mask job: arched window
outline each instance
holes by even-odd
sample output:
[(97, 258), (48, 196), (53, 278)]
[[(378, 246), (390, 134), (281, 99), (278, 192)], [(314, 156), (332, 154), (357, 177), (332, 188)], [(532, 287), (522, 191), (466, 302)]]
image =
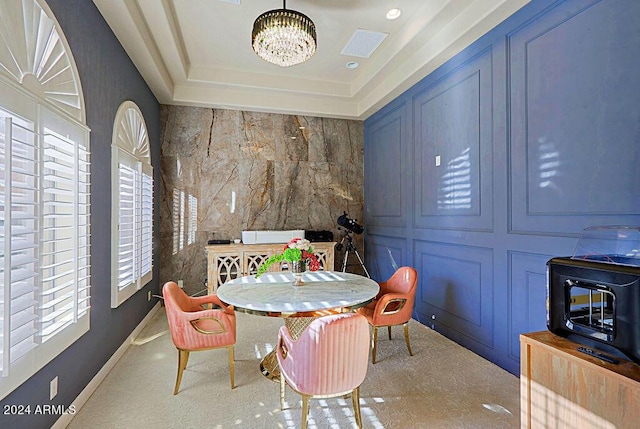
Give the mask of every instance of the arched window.
[(16, 388), (76, 340), (89, 329), (90, 281), (90, 195), (89, 130), (86, 125), (82, 91), (74, 59), (57, 21), (43, 0), (0, 1), (0, 154), (0, 324), (0, 400)]
[(112, 142), (112, 293), (111, 308), (117, 307), (152, 279), (152, 235), (153, 171), (151, 166), (149, 140), (144, 119), (138, 106), (131, 101), (125, 101), (119, 108), (115, 118)]

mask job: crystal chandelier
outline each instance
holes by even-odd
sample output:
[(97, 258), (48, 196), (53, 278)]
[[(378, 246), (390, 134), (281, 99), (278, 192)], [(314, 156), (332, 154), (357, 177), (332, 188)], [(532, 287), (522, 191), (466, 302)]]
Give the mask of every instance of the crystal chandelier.
[(292, 66), (304, 62), (313, 56), (316, 50), (316, 34), (315, 25), (311, 19), (299, 12), (286, 9), (286, 0), (283, 0), (283, 8), (271, 10), (262, 14), (255, 20), (252, 33), (252, 46), (257, 55), (268, 62), (284, 67)]

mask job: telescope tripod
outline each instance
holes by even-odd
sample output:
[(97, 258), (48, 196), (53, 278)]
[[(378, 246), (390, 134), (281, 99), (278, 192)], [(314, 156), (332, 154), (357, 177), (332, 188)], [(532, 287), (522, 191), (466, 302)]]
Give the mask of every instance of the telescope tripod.
[(353, 241), (353, 237), (350, 235), (350, 231), (344, 229), (343, 233), (342, 238), (340, 242), (336, 247), (339, 252), (345, 246), (345, 252), (341, 268), (342, 272), (346, 272), (346, 268), (348, 264), (348, 260), (349, 254), (353, 252), (357, 258), (362, 269), (368, 278), (372, 278), (366, 268), (362, 259)]

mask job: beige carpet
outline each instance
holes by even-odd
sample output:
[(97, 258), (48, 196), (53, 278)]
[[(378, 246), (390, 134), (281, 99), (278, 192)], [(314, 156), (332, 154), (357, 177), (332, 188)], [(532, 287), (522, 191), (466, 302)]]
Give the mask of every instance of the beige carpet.
[[(231, 391), (229, 383), (227, 350), (215, 350), (192, 353), (177, 396), (172, 395), (177, 366), (177, 352), (171, 341), (165, 314), (162, 308), (67, 427), (72, 429), (99, 428), (300, 428), (301, 410), (300, 397), (290, 390), (286, 390), (287, 408), (282, 412), (279, 407), (279, 385), (263, 377), (259, 371), (259, 359), (273, 348), (282, 319), (237, 313), (238, 340), (236, 347), (236, 388)], [(410, 331), (414, 356), (408, 356), (401, 327), (394, 328), (391, 342), (383, 329), (379, 334), (378, 363), (369, 365), (367, 376), (361, 388), (361, 409), (364, 428), (519, 428), (519, 382), (518, 378), (413, 320)], [(350, 399), (311, 400), (309, 428), (355, 428)]]

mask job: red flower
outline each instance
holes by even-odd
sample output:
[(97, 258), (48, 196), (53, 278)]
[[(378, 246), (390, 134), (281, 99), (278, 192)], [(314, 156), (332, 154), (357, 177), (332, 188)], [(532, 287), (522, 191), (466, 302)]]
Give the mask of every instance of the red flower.
[(302, 239), (297, 237), (292, 239), (289, 242), (284, 245), (283, 250), (283, 251), (287, 249), (291, 243), (292, 244), (297, 242)]
[(316, 271), (320, 269), (320, 263), (315, 255), (310, 255), (307, 259), (310, 271)]
[(302, 260), (306, 261), (311, 271), (316, 271), (321, 268), (320, 267), (320, 263), (315, 255), (306, 251), (302, 251)]

